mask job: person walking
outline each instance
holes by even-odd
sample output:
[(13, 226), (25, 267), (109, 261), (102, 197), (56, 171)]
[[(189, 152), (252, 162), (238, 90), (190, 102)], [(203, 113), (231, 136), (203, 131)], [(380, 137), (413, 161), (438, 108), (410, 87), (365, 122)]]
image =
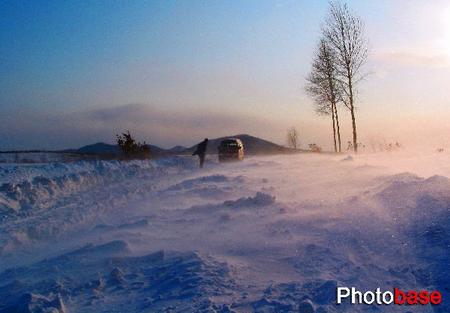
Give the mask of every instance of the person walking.
[(208, 142), (208, 138), (205, 138), (202, 142), (198, 144), (196, 150), (194, 151), (192, 155), (198, 155), (199, 159), (199, 164), (200, 168), (203, 168), (204, 161), (205, 159), (207, 146)]

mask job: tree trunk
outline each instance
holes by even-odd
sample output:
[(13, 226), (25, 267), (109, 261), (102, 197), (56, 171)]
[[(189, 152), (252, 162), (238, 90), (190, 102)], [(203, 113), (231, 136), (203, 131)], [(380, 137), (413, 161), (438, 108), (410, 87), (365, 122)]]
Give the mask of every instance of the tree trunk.
[(351, 113), (352, 122), (353, 134), (353, 140), (354, 152), (357, 153), (358, 151), (357, 135), (356, 124), (354, 109), (355, 108), (352, 108)]
[(337, 148), (336, 135), (336, 130), (335, 115), (334, 104), (332, 104), (331, 113), (333, 125), (333, 132), (334, 148), (335, 152), (337, 152)]
[(336, 130), (338, 142), (338, 151), (341, 152), (342, 152), (341, 143), (340, 129), (338, 113), (336, 104), (334, 104), (334, 112), (336, 123)]
[(352, 81), (351, 76), (349, 71), (348, 73), (348, 78), (349, 98), (349, 102), (351, 117), (352, 121), (353, 141), (353, 148), (355, 153), (359, 152), (358, 151), (357, 135), (356, 122), (354, 106), (353, 99)]

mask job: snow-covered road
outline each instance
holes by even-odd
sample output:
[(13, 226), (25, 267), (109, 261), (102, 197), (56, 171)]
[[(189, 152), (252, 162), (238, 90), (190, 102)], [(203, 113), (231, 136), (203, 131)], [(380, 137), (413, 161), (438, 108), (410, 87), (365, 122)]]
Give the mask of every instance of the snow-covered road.
[[(254, 157), (238, 163), (219, 164), (212, 160), (200, 171), (192, 158), (177, 158), (148, 162), (85, 162), (22, 166), (0, 165), (0, 312), (29, 312), (21, 308), (54, 309), (64, 312), (301, 312), (313, 307), (313, 312), (450, 312), (449, 296), (450, 270), (450, 156), (443, 154), (416, 156), (398, 153), (386, 155), (362, 155), (354, 157), (312, 154)], [(401, 288), (439, 290), (444, 294), (444, 303), (438, 306), (398, 306), (336, 305), (336, 286), (354, 286), (362, 290)]]

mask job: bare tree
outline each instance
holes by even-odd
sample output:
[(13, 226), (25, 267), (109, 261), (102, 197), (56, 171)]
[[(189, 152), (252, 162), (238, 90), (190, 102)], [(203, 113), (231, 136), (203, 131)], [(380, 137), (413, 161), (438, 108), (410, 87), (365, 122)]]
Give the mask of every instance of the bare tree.
[(328, 45), (325, 39), (321, 39), (317, 47), (317, 51), (313, 60), (311, 71), (307, 78), (306, 90), (314, 100), (316, 105), (316, 112), (320, 115), (330, 115), (332, 119), (334, 148), (335, 152), (341, 152), (341, 143), (339, 117), (337, 109), (337, 105), (342, 96), (342, 92), (338, 83), (337, 78), (336, 64), (334, 52)]
[(287, 136), (288, 146), (293, 148), (296, 149), (297, 149), (298, 143), (298, 133), (295, 127), (291, 127), (288, 131)]
[(362, 67), (365, 63), (367, 59), (368, 45), (364, 35), (364, 25), (361, 19), (349, 10), (347, 5), (337, 2), (331, 2), (329, 11), (323, 31), (324, 36), (328, 46), (334, 51), (335, 59), (335, 64), (337, 75), (337, 79), (343, 91), (342, 101), (349, 110), (351, 115), (353, 139), (352, 141), (354, 150), (356, 153), (358, 148), (355, 110), (355, 104), (356, 86), (363, 78)]
[(141, 143), (136, 141), (132, 136), (128, 130), (120, 135), (116, 134), (116, 140), (122, 154), (125, 159), (145, 159), (150, 157), (150, 149), (146, 142)]

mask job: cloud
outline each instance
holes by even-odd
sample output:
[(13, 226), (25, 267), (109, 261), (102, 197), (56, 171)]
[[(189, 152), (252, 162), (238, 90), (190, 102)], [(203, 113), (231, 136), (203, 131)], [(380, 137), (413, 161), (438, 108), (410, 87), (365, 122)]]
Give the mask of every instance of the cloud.
[(0, 117), (0, 132), (5, 135), (0, 139), (0, 150), (9, 149), (19, 149), (42, 148), (53, 149), (58, 148), (72, 148), (99, 141), (112, 142), (115, 134), (125, 130), (130, 130), (138, 140), (144, 140), (150, 143), (168, 147), (179, 144), (190, 145), (205, 137), (216, 137), (241, 133), (252, 133), (258, 135), (265, 136), (283, 131), (285, 127), (282, 122), (261, 117), (232, 112), (194, 109), (173, 110), (146, 104), (127, 104), (119, 106), (71, 112), (56, 113), (52, 110), (40, 110), (26, 109), (10, 111)]
[(416, 66), (421, 67), (425, 67), (442, 68), (447, 67), (450, 65), (448, 56), (446, 54), (437, 52), (427, 53), (423, 53), (411, 51), (403, 50), (399, 50), (395, 51), (385, 52), (378, 53), (374, 55), (375, 59), (384, 63), (391, 65)]
[(248, 120), (248, 117), (236, 114), (195, 109), (188, 109), (181, 111), (166, 109), (159, 107), (143, 104), (128, 104), (122, 106), (107, 108), (97, 109), (90, 111), (82, 112), (80, 116), (92, 122), (99, 123), (113, 123), (117, 125), (124, 124), (138, 126), (147, 126), (154, 125), (160, 127), (184, 127), (206, 129), (213, 127), (218, 128), (226, 128), (239, 126), (244, 122)]

